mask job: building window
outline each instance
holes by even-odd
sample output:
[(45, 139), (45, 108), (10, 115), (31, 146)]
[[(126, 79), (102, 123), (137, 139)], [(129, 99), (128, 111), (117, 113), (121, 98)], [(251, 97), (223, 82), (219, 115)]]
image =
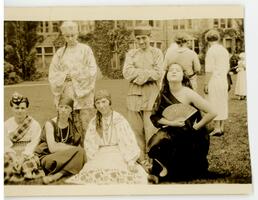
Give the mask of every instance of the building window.
[(185, 20), (181, 20), (179, 21), (180, 25), (180, 29), (183, 30), (185, 29)]
[(161, 28), (161, 21), (159, 20), (149, 20), (149, 25), (152, 27), (157, 28)]
[(149, 25), (153, 27), (154, 27), (154, 20), (149, 20)]
[(174, 20), (173, 23), (173, 30), (178, 30), (179, 29), (178, 26), (178, 20)]
[(148, 20), (136, 20), (135, 23), (136, 26), (148, 26), (149, 24)]
[(188, 20), (187, 21), (188, 25), (188, 29), (192, 29), (192, 20), (190, 19)]
[(226, 20), (225, 19), (221, 19), (220, 22), (220, 28), (226, 28)]
[(228, 19), (228, 26), (227, 24), (228, 28), (232, 28), (232, 19)]
[(218, 19), (214, 19), (214, 23), (213, 27), (216, 28), (220, 27), (219, 26), (219, 22)]
[(216, 28), (223, 28), (221, 29), (228, 28), (232, 28), (232, 19), (214, 19), (213, 23), (213, 27)]
[(134, 24), (132, 20), (128, 20), (125, 22), (125, 26), (128, 28), (132, 28)]
[(150, 46), (155, 47), (161, 49), (162, 47), (162, 42), (158, 41), (157, 42), (153, 41), (151, 41), (150, 44)]
[(44, 47), (45, 55), (52, 55), (53, 53), (53, 47)]
[(53, 22), (52, 25), (52, 31), (55, 32), (59, 32), (59, 23), (57, 22)]
[(36, 47), (37, 55), (42, 55), (42, 48), (40, 47)]
[(191, 21), (189, 25), (189, 20), (174, 20), (172, 21), (173, 27), (172, 25), (173, 30), (184, 30), (188, 27), (190, 27), (188, 26), (192, 27), (192, 25)]
[(161, 26), (162, 22), (160, 20), (156, 20), (154, 21), (155, 23), (155, 27), (160, 28), (161, 28)]
[(43, 22), (40, 22), (38, 29), (38, 32), (43, 33), (44, 28), (42, 27), (44, 27)]
[(45, 31), (46, 33), (49, 32), (49, 22), (46, 21), (45, 24)]

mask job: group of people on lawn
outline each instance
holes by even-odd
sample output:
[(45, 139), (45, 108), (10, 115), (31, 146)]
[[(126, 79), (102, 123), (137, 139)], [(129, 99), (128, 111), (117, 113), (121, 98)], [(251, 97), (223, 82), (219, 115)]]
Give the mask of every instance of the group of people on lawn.
[[(92, 51), (90, 47), (77, 41), (78, 33), (78, 25), (74, 22), (66, 21), (61, 25), (61, 30), (66, 42), (65, 46), (58, 49), (53, 58), (49, 70), (49, 81), (57, 110), (56, 116), (45, 123), (42, 129), (38, 122), (28, 114), (29, 99), (18, 93), (14, 93), (9, 102), (14, 115), (4, 122), (5, 138), (5, 160), (4, 175), (5, 183), (18, 182), (28, 179), (42, 178), (44, 185), (54, 182), (65, 176), (65, 182), (73, 184), (145, 184), (151, 182), (190, 180), (196, 178), (205, 177), (208, 173), (208, 165), (209, 135), (220, 136), (224, 134), (224, 121), (228, 116), (228, 91), (227, 74), (229, 70), (229, 55), (227, 51), (219, 42), (219, 33), (215, 30), (208, 31), (206, 38), (210, 45), (206, 57), (206, 66), (207, 77), (204, 90), (207, 94), (207, 100), (198, 94), (197, 74), (200, 69), (198, 55), (187, 47), (187, 35), (181, 34), (175, 38), (175, 43), (168, 49), (164, 58), (160, 49), (150, 46), (151, 29), (147, 27), (137, 27), (134, 31), (136, 41), (138, 48), (131, 50), (127, 53), (123, 69), (124, 78), (129, 81), (129, 86), (126, 103), (127, 107), (127, 118), (112, 109), (112, 99), (109, 91), (105, 90), (94, 91), (97, 73), (97, 65)], [(205, 126), (214, 119), (215, 124), (214, 130), (210, 133)]]

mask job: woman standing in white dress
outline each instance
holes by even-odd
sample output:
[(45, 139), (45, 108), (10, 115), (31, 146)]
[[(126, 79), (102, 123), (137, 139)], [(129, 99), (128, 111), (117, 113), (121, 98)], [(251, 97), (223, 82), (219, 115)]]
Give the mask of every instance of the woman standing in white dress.
[(213, 109), (217, 111), (217, 117), (214, 119), (215, 123), (214, 131), (209, 134), (215, 136), (220, 136), (224, 134), (224, 122), (228, 117), (228, 89), (227, 74), (229, 70), (229, 54), (227, 50), (219, 43), (220, 37), (218, 31), (214, 30), (210, 30), (206, 35), (206, 39), (209, 43), (210, 47), (207, 52), (205, 60), (206, 80), (205, 88), (205, 92), (208, 93), (208, 99)]
[(147, 175), (143, 168), (136, 162), (140, 155), (140, 151), (134, 134), (127, 120), (120, 114), (112, 110), (111, 105), (111, 98), (109, 93), (105, 90), (100, 90), (95, 95), (95, 106), (97, 110), (96, 116), (90, 121), (85, 137), (84, 146), (87, 157), (87, 161), (82, 170), (76, 175), (70, 178), (66, 181), (67, 183), (84, 184), (147, 184)]
[(240, 61), (239, 59), (238, 64), (236, 68), (237, 74), (237, 78), (235, 90), (235, 96), (236, 94), (239, 98), (239, 100), (244, 100), (246, 96), (246, 72), (245, 57), (245, 53), (243, 52), (239, 54)]

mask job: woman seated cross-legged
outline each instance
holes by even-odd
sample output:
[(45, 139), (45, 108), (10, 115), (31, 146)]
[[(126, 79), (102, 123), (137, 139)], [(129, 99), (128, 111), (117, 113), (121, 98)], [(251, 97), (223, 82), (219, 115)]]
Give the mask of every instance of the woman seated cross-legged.
[(209, 148), (209, 133), (205, 127), (216, 115), (207, 101), (189, 87), (191, 87), (189, 80), (184, 74), (181, 66), (177, 64), (171, 64), (168, 69), (164, 77), (163, 83), (163, 87), (156, 101), (154, 110), (151, 119), (155, 127), (158, 127), (158, 132), (152, 136), (148, 143), (148, 156), (153, 159), (153, 165), (151, 174), (155, 177), (155, 181), (173, 181), (187, 180), (199, 177), (205, 174), (208, 170), (208, 163), (207, 156)]
[(90, 122), (86, 134), (84, 145), (87, 157), (87, 161), (80, 173), (66, 180), (67, 183), (82, 184), (96, 184), (100, 185), (107, 184), (147, 184), (147, 175), (144, 169), (136, 162), (140, 155), (140, 151), (133, 131), (126, 119), (120, 114), (112, 110), (111, 103), (111, 95), (105, 90), (101, 90), (96, 92), (94, 101), (97, 112), (95, 117)]
[(22, 182), (25, 179), (35, 179), (44, 176), (44, 173), (40, 166), (38, 158), (34, 156), (33, 152), (39, 141), (41, 131), (41, 127), (39, 123), (32, 117), (28, 114), (29, 104), (29, 99), (26, 97), (16, 92), (12, 96), (10, 101), (10, 105), (13, 116), (8, 119), (4, 122), (4, 182), (5, 184)]
[(39, 158), (42, 166), (47, 176), (43, 177), (43, 183), (46, 184), (56, 181), (62, 177), (65, 176), (76, 174), (80, 171), (84, 164), (86, 159), (85, 153), (84, 149), (80, 146), (81, 134), (77, 130), (73, 122), (73, 116), (71, 115), (73, 108), (73, 100), (69, 98), (65, 97), (61, 97), (58, 106), (57, 117), (46, 122), (42, 132), (39, 144), (36, 148), (35, 153)]

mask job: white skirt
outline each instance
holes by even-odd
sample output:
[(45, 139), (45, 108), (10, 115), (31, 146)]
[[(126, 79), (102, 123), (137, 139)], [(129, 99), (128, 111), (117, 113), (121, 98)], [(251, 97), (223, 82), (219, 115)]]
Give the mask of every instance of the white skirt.
[(95, 184), (99, 185), (114, 184), (148, 184), (147, 178), (147, 174), (141, 166), (141, 165), (137, 164), (137, 172), (132, 172), (128, 170), (127, 164), (124, 160), (119, 150), (118, 146), (108, 146), (106, 147), (101, 147), (95, 157), (91, 160), (87, 161), (84, 166), (82, 170), (77, 174), (66, 180), (66, 183), (81, 184)]
[(246, 71), (244, 70), (240, 71), (239, 71), (237, 75), (236, 85), (235, 90), (235, 95), (236, 95), (246, 96)]
[(208, 87), (208, 100), (210, 103), (214, 111), (216, 111), (217, 115), (214, 120), (226, 120), (228, 117), (228, 85), (226, 76), (224, 77), (212, 76), (209, 82)]

